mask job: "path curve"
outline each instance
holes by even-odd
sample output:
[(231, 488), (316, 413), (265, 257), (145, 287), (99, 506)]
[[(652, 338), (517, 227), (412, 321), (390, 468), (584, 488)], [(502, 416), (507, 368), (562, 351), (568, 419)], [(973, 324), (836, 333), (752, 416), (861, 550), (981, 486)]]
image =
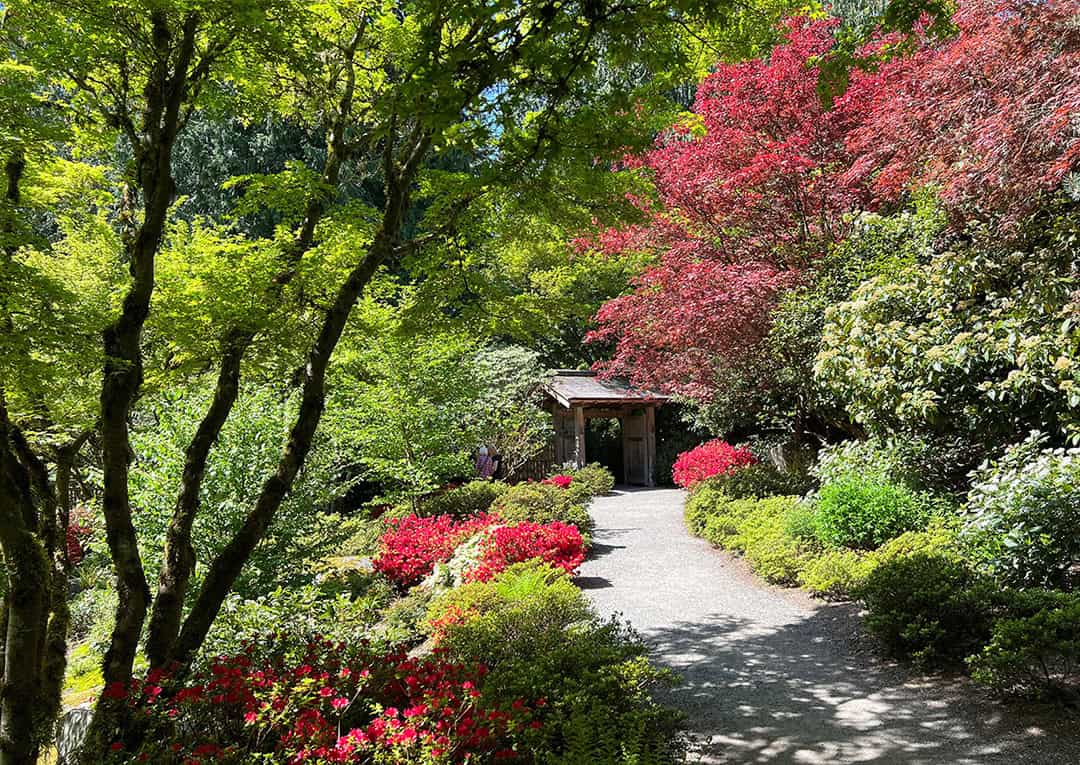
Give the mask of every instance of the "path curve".
[(683, 492), (671, 489), (619, 490), (591, 504), (596, 524), (593, 556), (583, 565), (578, 580), (602, 614), (622, 613), (652, 646), (656, 662), (681, 672), (683, 683), (672, 692), (670, 701), (687, 712), (694, 742), (691, 763), (892, 763), (970, 765), (996, 764), (1073, 765), (1080, 763), (1080, 722), (1026, 713), (989, 701), (970, 682), (912, 677), (903, 666), (883, 661), (867, 648), (851, 606), (815, 602), (797, 591), (772, 588), (751, 577), (742, 562), (688, 534), (682, 522)]

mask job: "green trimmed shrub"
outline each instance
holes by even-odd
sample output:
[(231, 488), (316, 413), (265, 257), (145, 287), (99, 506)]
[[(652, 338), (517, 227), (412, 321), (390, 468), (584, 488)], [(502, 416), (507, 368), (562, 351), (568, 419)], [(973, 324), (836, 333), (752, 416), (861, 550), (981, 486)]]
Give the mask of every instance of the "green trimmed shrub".
[(575, 483), (579, 482), (588, 488), (591, 496), (602, 496), (611, 492), (615, 485), (615, 478), (609, 470), (599, 463), (591, 463), (568, 473), (574, 478)]
[(931, 519), (925, 530), (906, 532), (884, 544), (871, 554), (876, 566), (890, 561), (918, 554), (926, 554), (952, 558), (956, 560), (964, 560), (958, 547), (959, 521), (954, 517), (936, 517)]
[(1069, 587), (1080, 565), (1080, 450), (1043, 450), (1045, 438), (1035, 436), (1009, 450), (998, 463), (983, 466), (976, 474), (968, 499), (968, 516), (962, 535), (966, 552), (984, 569), (1004, 583), (1018, 586)]
[(540, 483), (521, 483), (510, 487), (497, 498), (491, 506), (491, 512), (495, 513), (508, 524), (512, 524), (527, 521), (543, 524), (559, 521), (576, 526), (586, 539), (593, 529), (592, 519), (584, 505), (575, 501), (573, 496), (566, 490), (552, 485)]
[(717, 488), (709, 481), (705, 481), (697, 485), (694, 491), (689, 494), (684, 507), (684, 517), (688, 530), (694, 535), (699, 536), (703, 534), (707, 520), (711, 516), (721, 512), (720, 508), (733, 499)]
[(732, 547), (743, 551), (754, 572), (773, 584), (793, 585), (797, 583), (799, 573), (810, 559), (810, 551), (786, 533), (786, 517), (796, 508), (799, 501), (798, 497), (773, 497), (761, 500), (739, 500), (751, 505), (750, 510), (737, 526), (737, 532), (731, 540)]
[(536, 561), (517, 564), (486, 583), (469, 584), (440, 596), (430, 608), (428, 623), (441, 637), (440, 645), (454, 661), (481, 661), (491, 667), (480, 689), (486, 700), (504, 706), (520, 698), (545, 698), (541, 728), (523, 733), (523, 749), (544, 763), (554, 765), (639, 765), (674, 765), (683, 753), (678, 734), (681, 715), (655, 702), (653, 692), (672, 683), (673, 675), (650, 665), (645, 644), (625, 626), (596, 618), (585, 598), (564, 573)]
[(814, 480), (810, 476), (780, 471), (770, 463), (760, 462), (739, 468), (727, 474), (706, 479), (705, 483), (734, 498), (763, 498), (771, 496), (782, 496), (801, 495), (813, 488)]
[(758, 500), (750, 499), (730, 499), (724, 495), (720, 495), (724, 499), (714, 505), (715, 511), (705, 516), (704, 526), (700, 535), (712, 544), (720, 548), (741, 550), (737, 543), (740, 526), (758, 507)]
[(828, 599), (848, 599), (863, 586), (867, 578), (876, 566), (876, 558), (865, 552), (852, 550), (835, 549), (826, 551), (808, 558), (798, 576), (798, 582), (800, 586), (815, 594)]
[(858, 593), (868, 609), (866, 623), (869, 629), (880, 638), (891, 653), (927, 666), (955, 665), (987, 643), (990, 637), (994, 611), (1000, 600), (999, 587), (953, 557), (939, 554), (917, 553), (887, 561), (880, 565), (870, 574)]
[[(1001, 619), (994, 624), (990, 642), (980, 652), (968, 658), (973, 678), (978, 682), (1004, 694), (1071, 702), (1080, 701), (1080, 594), (1043, 592), (1034, 598), (1028, 597), (1028, 606), (1039, 605), (1033, 613)], [(1013, 602), (1013, 610), (1024, 610), (1022, 605)]]
[(844, 475), (824, 483), (817, 496), (817, 531), (819, 539), (827, 545), (868, 550), (874, 549), (905, 532), (924, 529), (937, 510), (937, 504), (930, 495), (912, 490), (900, 484), (852, 475)]
[(417, 515), (425, 516), (449, 515), (458, 520), (463, 520), (487, 512), (491, 507), (494, 501), (509, 489), (508, 485), (499, 481), (481, 480), (474, 480), (444, 492), (423, 499), (419, 504)]

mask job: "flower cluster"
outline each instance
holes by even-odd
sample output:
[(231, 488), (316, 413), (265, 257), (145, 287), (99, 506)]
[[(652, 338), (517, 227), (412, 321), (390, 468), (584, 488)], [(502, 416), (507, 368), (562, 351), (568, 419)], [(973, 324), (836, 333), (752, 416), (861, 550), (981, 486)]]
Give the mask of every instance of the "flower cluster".
[(409, 516), (389, 522), (389, 527), (380, 539), (380, 551), (373, 563), (375, 569), (387, 576), (399, 585), (405, 587), (412, 586), (431, 573), (435, 565), (450, 559), (456, 547), (467, 538), (496, 522), (497, 518), (491, 515), (480, 515), (460, 522), (448, 514), (430, 517)]
[(541, 483), (549, 485), (553, 485), (563, 489), (568, 489), (574, 480), (573, 476), (562, 474), (557, 474), (542, 481)]
[(487, 581), (513, 564), (537, 558), (573, 574), (586, 557), (582, 535), (576, 526), (557, 521), (547, 524), (525, 522), (510, 526), (497, 526), (485, 534), (480, 546), (480, 558), (477, 565), (463, 573), (466, 582)]
[(487, 670), (448, 661), (439, 653), (428, 659), (409, 658), (402, 653), (375, 654), (365, 646), (350, 647), (315, 638), (302, 651), (289, 650), (289, 641), (272, 639), (265, 645), (247, 644), (243, 654), (217, 658), (206, 671), (199, 672), (183, 685), (171, 685), (168, 676), (156, 672), (127, 686), (115, 684), (105, 691), (114, 698), (125, 698), (146, 723), (144, 743), (129, 749), (123, 740), (111, 745), (111, 763), (150, 762), (195, 764), (230, 760), (240, 753), (263, 755), (268, 761), (317, 765), (381, 762), (428, 764), (518, 759), (514, 734), (542, 726), (535, 716), (536, 705), (518, 699), (504, 707), (485, 702), (479, 689)]
[(673, 466), (673, 480), (679, 486), (689, 488), (710, 477), (728, 474), (741, 467), (754, 464), (757, 460), (748, 449), (734, 446), (720, 439), (716, 439), (700, 445), (688, 451), (679, 454)]

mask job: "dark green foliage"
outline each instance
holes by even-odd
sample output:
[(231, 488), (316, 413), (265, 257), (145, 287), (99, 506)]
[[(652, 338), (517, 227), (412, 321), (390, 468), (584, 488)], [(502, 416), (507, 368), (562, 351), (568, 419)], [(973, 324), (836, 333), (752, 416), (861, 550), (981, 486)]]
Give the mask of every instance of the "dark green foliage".
[(925, 528), (935, 511), (935, 502), (929, 495), (913, 491), (899, 484), (849, 475), (823, 485), (817, 497), (816, 525), (818, 537), (828, 545), (861, 549), (874, 549), (905, 532)]
[(1034, 595), (1020, 594), (1010, 609), (1021, 614), (995, 622), (990, 643), (968, 659), (973, 678), (978, 682), (1005, 694), (1070, 701), (1080, 700), (1080, 593), (1038, 592)]
[(493, 502), (509, 488), (506, 484), (497, 481), (483, 480), (476, 480), (424, 499), (419, 502), (418, 514), (424, 516), (451, 515), (456, 519), (461, 520), (487, 512), (491, 507)]
[(556, 486), (539, 483), (522, 483), (511, 487), (495, 500), (491, 507), (492, 511), (509, 524), (527, 521), (543, 524), (558, 521), (577, 526), (584, 537), (592, 531), (593, 521), (585, 506), (575, 500), (573, 494)]
[(866, 624), (891, 653), (926, 666), (955, 665), (987, 643), (991, 633), (995, 604), (1000, 590), (994, 583), (972, 571), (970, 567), (950, 556), (919, 553), (886, 562), (871, 573), (859, 593), (868, 608)]
[(654, 479), (657, 486), (674, 486), (672, 474), (674, 462), (682, 452), (689, 450), (706, 440), (707, 432), (699, 428), (693, 428), (685, 418), (692, 410), (687, 407), (672, 403), (659, 408), (656, 413), (656, 434), (657, 448)]

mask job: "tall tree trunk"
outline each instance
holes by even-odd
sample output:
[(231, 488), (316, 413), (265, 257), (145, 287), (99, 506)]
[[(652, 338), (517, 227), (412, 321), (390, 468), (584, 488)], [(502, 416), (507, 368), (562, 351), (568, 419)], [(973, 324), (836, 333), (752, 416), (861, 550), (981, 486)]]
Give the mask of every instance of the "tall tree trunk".
[[(176, 193), (172, 170), (172, 152), (181, 121), (181, 109), (189, 93), (189, 79), (200, 17), (193, 12), (186, 15), (177, 40), (165, 11), (151, 12), (156, 63), (144, 89), (144, 110), (138, 140), (134, 142), (138, 185), (143, 199), (143, 218), (127, 248), (131, 282), (118, 318), (103, 331), (105, 364), (100, 398), (103, 484), (102, 507), (106, 523), (106, 537), (116, 576), (118, 601), (115, 623), (102, 667), (105, 685), (129, 683), (150, 597), (132, 518), (129, 491), (130, 439), (128, 418), (141, 389), (142, 372), (141, 338), (155, 284), (155, 259), (163, 238), (169, 207)], [(127, 704), (103, 694), (98, 700), (84, 747), (84, 756), (89, 762), (116, 736), (123, 736), (127, 728)]]
[(186, 451), (179, 495), (166, 537), (163, 562), (146, 644), (147, 657), (151, 667), (162, 667), (167, 664), (180, 628), (183, 607), (190, 578), (195, 566), (195, 555), (191, 540), (191, 530), (200, 505), (200, 491), (210, 451), (238, 396), (241, 359), (252, 339), (251, 335), (236, 334), (231, 340), (223, 356), (213, 399)]
[(50, 573), (47, 554), (36, 532), (36, 517), (28, 473), (11, 450), (6, 412), (0, 412), (0, 542), (9, 575), (9, 589), (6, 599), (4, 642), (3, 686), (0, 695), (0, 765), (34, 765), (37, 758), (40, 737), (39, 672), (43, 641), (42, 626), (50, 593)]
[[(188, 586), (196, 564), (191, 538), (192, 525), (200, 509), (200, 491), (210, 451), (227, 419), (238, 396), (241, 361), (255, 339), (254, 333), (235, 328), (229, 335), (222, 356), (213, 399), (186, 451), (180, 490), (173, 516), (166, 534), (165, 552), (149, 627), (146, 649), (151, 668), (164, 668), (171, 663), (179, 634)], [(287, 253), (282, 270), (267, 288), (267, 301), (272, 304), (280, 298), (283, 287), (291, 281), (302, 258), (315, 245), (315, 230), (337, 193), (342, 166), (349, 153), (345, 140), (345, 129), (352, 115), (355, 81), (354, 55), (365, 28), (361, 23), (345, 50), (345, 87), (333, 120), (327, 132), (327, 157), (323, 166), (322, 187), (308, 199), (304, 216), (295, 239)]]
[(390, 158), (391, 148), (387, 148), (386, 173), (387, 196), (382, 223), (367, 254), (353, 270), (339, 289), (334, 302), (325, 314), (319, 336), (310, 350), (304, 374), (300, 407), (276, 471), (264, 483), (254, 506), (239, 529), (211, 564), (196, 600), (183, 625), (173, 653), (173, 659), (185, 668), (206, 637), (237, 577), (266, 532), (308, 454), (325, 406), (325, 380), (327, 368), (356, 301), (379, 267), (398, 245), (409, 198), (409, 187), (420, 161), (430, 142), (430, 138), (418, 134), (409, 147), (408, 160), (398, 169)]

